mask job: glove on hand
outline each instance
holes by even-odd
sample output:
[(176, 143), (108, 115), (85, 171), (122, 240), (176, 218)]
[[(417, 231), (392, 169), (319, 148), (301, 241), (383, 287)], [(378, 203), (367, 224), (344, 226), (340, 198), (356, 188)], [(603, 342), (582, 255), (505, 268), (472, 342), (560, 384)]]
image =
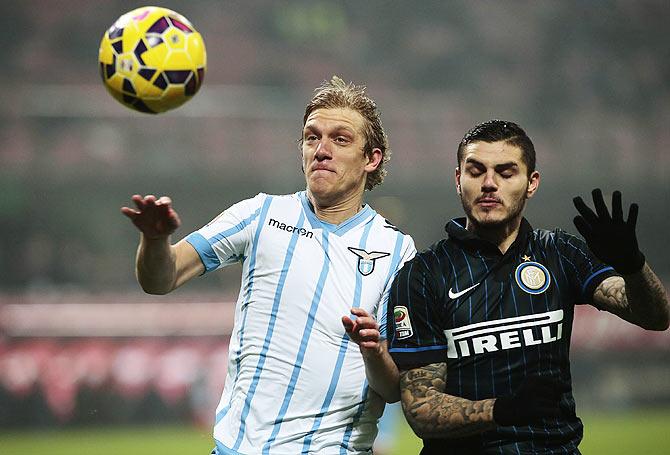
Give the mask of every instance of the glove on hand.
[(592, 252), (605, 263), (610, 265), (618, 272), (625, 275), (637, 272), (642, 269), (646, 259), (639, 249), (635, 231), (638, 212), (638, 205), (634, 203), (629, 207), (628, 219), (624, 222), (622, 209), (621, 194), (618, 190), (612, 194), (612, 213), (611, 217), (606, 206), (600, 189), (593, 189), (592, 194), (596, 214), (585, 204), (581, 197), (574, 197), (573, 202), (581, 216), (576, 216), (573, 221), (577, 229), (584, 238)]
[(531, 376), (526, 378), (513, 395), (496, 398), (493, 408), (493, 418), (496, 423), (503, 426), (516, 425), (526, 425), (540, 420), (544, 417), (557, 417), (561, 415), (559, 404), (562, 393), (567, 391), (567, 387), (554, 378), (539, 376)]

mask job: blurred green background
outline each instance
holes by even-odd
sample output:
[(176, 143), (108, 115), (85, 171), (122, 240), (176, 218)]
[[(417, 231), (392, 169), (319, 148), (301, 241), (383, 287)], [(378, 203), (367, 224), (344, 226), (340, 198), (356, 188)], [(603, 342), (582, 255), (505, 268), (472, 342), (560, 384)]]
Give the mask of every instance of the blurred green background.
[[(191, 20), (205, 40), (209, 60), (204, 86), (192, 101), (173, 112), (154, 117), (126, 110), (107, 94), (98, 76), (97, 55), (101, 35), (120, 15), (143, 4), (131, 1), (29, 0), (0, 3), (0, 25), (8, 38), (0, 48), (0, 141), (0, 454), (48, 453), (209, 453), (212, 415), (224, 376), (230, 309), (238, 291), (240, 270), (236, 266), (207, 276), (165, 298), (144, 296), (133, 278), (133, 260), (138, 234), (118, 211), (136, 193), (171, 196), (183, 222), (179, 237), (201, 226), (231, 204), (261, 191), (276, 194), (304, 188), (297, 146), (304, 106), (317, 85), (334, 74), (366, 86), (380, 105), (393, 152), (385, 184), (366, 195), (370, 204), (413, 237), (421, 250), (442, 237), (445, 220), (462, 213), (453, 187), (456, 147), (464, 132), (478, 122), (499, 117), (521, 123), (535, 143), (543, 183), (526, 211), (534, 227), (561, 227), (574, 233), (572, 198), (596, 188), (623, 190), (624, 201), (640, 203), (638, 230), (642, 249), (667, 288), (670, 281), (670, 206), (670, 48), (667, 44), (668, 2), (659, 0), (541, 1), (225, 1), (206, 0), (150, 2), (179, 11)], [(571, 356), (577, 407), (585, 422), (584, 453), (667, 453), (670, 404), (670, 340), (667, 332), (653, 335), (597, 312), (579, 308)], [(395, 454), (416, 453), (417, 443), (400, 416), (389, 445)], [(169, 372), (186, 361), (193, 369), (176, 379)], [(168, 310), (164, 303), (190, 305), (191, 310)], [(158, 320), (142, 308), (158, 309), (167, 317)]]
[[(81, 429), (54, 431), (25, 431), (0, 434), (0, 443), (4, 453), (19, 455), (30, 455), (36, 453), (48, 453), (52, 455), (90, 454), (105, 455), (143, 455), (150, 452), (172, 455), (208, 454), (212, 447), (209, 431), (180, 427), (140, 428)], [(585, 454), (629, 455), (634, 454), (666, 454), (668, 447), (667, 424), (670, 418), (670, 412), (666, 411), (590, 414), (583, 417), (586, 426), (585, 437), (579, 449)], [(401, 421), (396, 424), (396, 436), (383, 455), (399, 455), (418, 454), (421, 448), (421, 442)]]

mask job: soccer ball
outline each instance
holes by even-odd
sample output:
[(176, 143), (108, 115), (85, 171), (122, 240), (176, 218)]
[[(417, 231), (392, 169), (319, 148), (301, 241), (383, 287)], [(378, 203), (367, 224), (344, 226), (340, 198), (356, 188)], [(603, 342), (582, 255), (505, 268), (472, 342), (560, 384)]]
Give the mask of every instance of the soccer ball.
[(99, 55), (100, 75), (107, 89), (114, 98), (129, 108), (146, 113), (158, 113), (173, 109), (183, 104), (194, 96), (202, 84), (206, 67), (206, 52), (202, 37), (185, 17), (166, 8), (148, 6), (133, 10), (121, 16), (104, 34), (100, 44)]

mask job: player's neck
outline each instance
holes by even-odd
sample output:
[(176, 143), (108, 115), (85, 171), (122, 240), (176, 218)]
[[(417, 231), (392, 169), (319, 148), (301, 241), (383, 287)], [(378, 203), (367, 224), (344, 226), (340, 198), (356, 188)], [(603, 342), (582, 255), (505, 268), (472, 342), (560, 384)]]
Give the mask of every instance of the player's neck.
[(479, 237), (492, 243), (498, 247), (502, 254), (505, 254), (506, 252), (516, 239), (518, 235), (522, 217), (520, 216), (506, 223), (493, 226), (487, 226), (474, 223), (468, 218), (466, 222), (466, 229)]
[(335, 201), (323, 200), (316, 197), (308, 190), (307, 195), (314, 209), (315, 215), (322, 221), (332, 224), (339, 224), (353, 216), (361, 210), (363, 205), (363, 195), (362, 193), (349, 196)]

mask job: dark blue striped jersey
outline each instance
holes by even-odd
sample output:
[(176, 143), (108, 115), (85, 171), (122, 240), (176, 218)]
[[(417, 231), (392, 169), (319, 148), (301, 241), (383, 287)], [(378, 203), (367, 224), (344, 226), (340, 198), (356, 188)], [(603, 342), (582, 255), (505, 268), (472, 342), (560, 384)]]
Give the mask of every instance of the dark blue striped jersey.
[[(561, 230), (536, 230), (523, 218), (517, 238), (504, 255), (491, 243), (481, 239), (465, 230), (465, 218), (450, 221), (446, 227), (448, 238), (438, 242), (406, 264), (395, 279), (390, 296), (388, 322), (389, 351), (399, 368), (406, 369), (437, 363), (447, 363), (446, 393), (472, 400), (480, 400), (512, 394), (527, 375), (554, 376), (567, 385), (571, 383), (569, 351), (575, 304), (591, 304), (595, 288), (606, 278), (616, 274), (612, 268), (599, 261), (588, 249), (584, 241)], [(424, 441), (424, 453), (575, 453), (583, 432), (582, 423), (575, 413), (575, 403), (571, 392), (565, 392), (561, 400), (562, 418), (546, 419), (539, 425), (501, 427), (472, 438)]]

